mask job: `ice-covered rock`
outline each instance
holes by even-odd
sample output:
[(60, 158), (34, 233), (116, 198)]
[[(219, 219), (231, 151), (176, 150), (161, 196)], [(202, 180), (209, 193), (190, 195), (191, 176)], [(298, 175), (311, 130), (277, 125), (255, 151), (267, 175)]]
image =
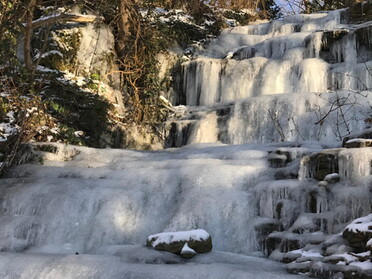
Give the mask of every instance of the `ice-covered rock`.
[(320, 152), (308, 155), (303, 157), (300, 165), (299, 178), (300, 180), (315, 179), (321, 181), (328, 175), (335, 173), (339, 174), (340, 180), (348, 179), (356, 185), (361, 178), (370, 175), (371, 169), (370, 161), (372, 160), (372, 155), (370, 146), (365, 148), (335, 149), (327, 149)]
[(368, 250), (372, 252), (372, 237), (371, 240), (370, 238), (366, 244), (366, 246), (367, 250)]
[(197, 253), (196, 251), (189, 247), (187, 243), (186, 242), (182, 249), (180, 253), (180, 256), (187, 259), (193, 258)]
[(286, 165), (287, 161), (288, 160), (286, 155), (282, 154), (273, 153), (269, 154), (268, 159), (269, 162), (271, 167), (278, 168), (284, 167)]
[[(329, 236), (323, 241), (317, 245), (307, 245), (302, 249), (288, 253), (281, 254), (277, 251), (274, 255), (278, 260), (287, 260), (292, 259), (287, 268), (289, 272), (297, 274), (305, 272), (312, 277), (329, 278), (349, 278), (366, 279), (372, 278), (372, 271), (371, 252), (368, 247), (368, 242), (372, 213), (366, 216), (355, 220), (345, 228), (344, 233)], [(293, 253), (292, 258), (290, 253)]]
[(332, 184), (336, 183), (340, 181), (340, 175), (337, 173), (333, 173), (329, 174), (324, 177), (324, 181), (330, 184)]
[(303, 158), (301, 164), (304, 168), (299, 173), (303, 176), (299, 179), (310, 178), (314, 178), (320, 181), (324, 180), (327, 175), (334, 173), (338, 173), (339, 169), (338, 157), (339, 155), (340, 149), (332, 149), (330, 150), (326, 150), (319, 153), (312, 154)]
[(167, 251), (176, 254), (181, 254), (183, 250), (185, 254), (192, 252), (190, 251), (192, 250), (197, 253), (206, 253), (212, 251), (212, 240), (210, 235), (205, 230), (200, 229), (196, 230), (186, 231), (173, 232), (169, 232), (161, 233), (149, 236), (147, 240), (147, 245), (159, 250)]
[(354, 248), (356, 252), (361, 252), (366, 251), (366, 247), (368, 240), (369, 242), (372, 238), (372, 214), (357, 219), (347, 226), (343, 232), (343, 237), (347, 240), (350, 245), (350, 246)]
[(345, 142), (344, 146), (347, 148), (357, 148), (368, 147), (372, 147), (372, 139), (354, 138), (355, 139), (351, 139)]
[[(342, 144), (344, 148), (347, 142), (354, 139), (372, 139), (372, 128), (368, 128), (360, 132), (351, 134), (347, 136), (343, 139), (343, 143)], [(369, 119), (366, 119), (367, 122), (369, 122)]]

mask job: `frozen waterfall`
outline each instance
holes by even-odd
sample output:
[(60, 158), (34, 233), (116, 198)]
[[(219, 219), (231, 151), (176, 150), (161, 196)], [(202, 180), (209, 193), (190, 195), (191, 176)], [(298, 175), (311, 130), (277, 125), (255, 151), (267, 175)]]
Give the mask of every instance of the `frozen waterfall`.
[[(179, 146), (176, 142), (181, 143), (214, 142), (218, 141), (231, 144), (253, 142), (268, 142), (284, 140), (318, 140), (331, 142), (338, 141), (350, 133), (359, 131), (366, 127), (370, 114), (372, 79), (371, 23), (355, 24), (346, 24), (347, 13), (344, 9), (331, 12), (308, 15), (297, 15), (270, 22), (227, 29), (204, 50), (198, 52), (193, 59), (182, 64), (182, 76), (177, 94), (174, 100), (185, 100), (185, 103), (174, 103), (174, 105), (187, 105), (189, 110), (184, 117), (170, 122), (174, 126), (168, 137), (184, 139), (171, 143), (171, 146)], [(205, 122), (210, 122), (213, 114), (217, 122), (211, 124), (210, 135), (203, 137), (195, 137)], [(227, 108), (222, 116), (221, 107)]]
[[(227, 29), (194, 57), (182, 64), (180, 83), (174, 85), (175, 95), (169, 97), (173, 102), (173, 114), (166, 125), (165, 139), (167, 147), (178, 147), (157, 151), (142, 151), (89, 148), (52, 143), (30, 144), (30, 162), (13, 168), (0, 182), (0, 278), (15, 279), (22, 278), (85, 279), (148, 278), (279, 279), (304, 278), (285, 273), (281, 264), (251, 255), (277, 258), (291, 250), (319, 245), (331, 234), (339, 234), (351, 220), (370, 213), (372, 197), (372, 147), (339, 149), (344, 136), (366, 129), (371, 124), (372, 80), (372, 23), (347, 25), (345, 10), (309, 15), (298, 15), (270, 22)], [(154, 250), (144, 246), (149, 235), (165, 231), (181, 231), (201, 228), (212, 235), (213, 249), (211, 253), (198, 255), (189, 261), (172, 254)], [(325, 180), (330, 175), (339, 179), (329, 183)], [(344, 249), (335, 244), (332, 250)]]

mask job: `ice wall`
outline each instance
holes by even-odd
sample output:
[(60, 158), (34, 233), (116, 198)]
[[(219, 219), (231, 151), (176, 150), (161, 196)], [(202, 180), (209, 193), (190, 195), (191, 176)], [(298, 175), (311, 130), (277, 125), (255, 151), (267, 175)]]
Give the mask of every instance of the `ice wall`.
[[(100, 254), (105, 250), (124, 245), (144, 244), (149, 235), (165, 231), (176, 231), (203, 228), (212, 235), (214, 250), (242, 253), (250, 253), (264, 250), (262, 241), (270, 232), (290, 228), (296, 220), (305, 214), (325, 220), (327, 225), (318, 230), (325, 232), (337, 233), (338, 227), (353, 219), (367, 213), (370, 209), (369, 182), (359, 183), (358, 187), (350, 183), (349, 177), (342, 175), (342, 183), (328, 189), (318, 186), (316, 181), (307, 179), (296, 180), (300, 158), (315, 151), (321, 151), (322, 147), (316, 143), (289, 143), (232, 145), (210, 144), (196, 145), (155, 152), (144, 152), (125, 150), (101, 150), (79, 147), (56, 145), (57, 153), (43, 152), (44, 165), (28, 164), (17, 167), (5, 178), (1, 179), (0, 198), (0, 251), (63, 254), (85, 253)], [(340, 170), (354, 170), (353, 179), (367, 177), (370, 172), (358, 168), (357, 160), (363, 157), (365, 162), (372, 159), (359, 150), (343, 150), (345, 156), (354, 156), (355, 160), (340, 163)]]
[(183, 84), (187, 105), (207, 105), (244, 98), (268, 94), (312, 92), (326, 92), (330, 90), (342, 89), (365, 90), (369, 88), (372, 80), (371, 76), (360, 72), (370, 67), (370, 41), (361, 43), (359, 36), (364, 36), (358, 30), (371, 28), (367, 26), (352, 26), (339, 23), (342, 11), (335, 12), (312, 15), (301, 15), (258, 25), (233, 28), (224, 31), (220, 37), (210, 44), (206, 50), (200, 53), (198, 58), (183, 64), (184, 80)]
[(146, 243), (147, 236), (158, 232), (184, 230), (202, 228), (213, 233), (214, 249), (238, 252), (249, 252), (255, 248), (255, 235), (251, 232), (253, 228), (250, 224), (255, 212), (252, 208), (252, 194), (245, 190), (253, 185), (267, 165), (267, 152), (248, 146), (242, 148), (209, 146), (191, 149), (175, 150), (160, 152), (142, 152), (119, 150), (101, 150), (60, 146), (58, 155), (48, 153), (44, 160), (44, 166), (30, 164), (15, 168), (13, 178), (1, 179), (0, 198), (0, 251), (23, 251), (32, 248), (32, 251), (59, 253), (96, 253), (98, 249), (111, 245), (125, 245)]
[(369, 176), (372, 174), (371, 164), (372, 160), (372, 148), (368, 147), (363, 148), (359, 148), (343, 149), (345, 148), (330, 149), (324, 152), (317, 154), (313, 154), (309, 156), (305, 156), (302, 160), (300, 165), (299, 176), (299, 180), (315, 179), (322, 180), (325, 176), (321, 177), (322, 168), (328, 170), (328, 173), (338, 173), (341, 179), (347, 179), (356, 186), (361, 178)]
[[(364, 120), (368, 118), (371, 98), (372, 76), (371, 23), (356, 24), (352, 25), (346, 23), (347, 10), (340, 10), (331, 12), (308, 15), (297, 15), (267, 23), (231, 28), (223, 31), (219, 37), (210, 43), (206, 49), (201, 51), (192, 59), (182, 65), (183, 78), (176, 88), (181, 88), (177, 94), (182, 97), (173, 99), (186, 100), (182, 105), (214, 108), (224, 106), (233, 106), (228, 116), (222, 121), (230, 127), (221, 132), (218, 127), (216, 133), (221, 135), (216, 139), (226, 143), (267, 142), (282, 140), (317, 140), (338, 141), (344, 136), (362, 129), (366, 127)], [(193, 120), (204, 119), (199, 112)], [(189, 138), (183, 141), (188, 143), (199, 142)], [(323, 118), (330, 111), (331, 116)], [(195, 124), (192, 129), (199, 129)], [(219, 114), (216, 108), (217, 118)]]
[(330, 145), (339, 145), (343, 138), (353, 132), (360, 131), (366, 127), (371, 113), (370, 108), (372, 101), (372, 94), (366, 91), (358, 93), (347, 91), (339, 91), (330, 93), (315, 93), (311, 94), (303, 93), (260, 96), (240, 100), (221, 106), (216, 106), (203, 111), (190, 106), (181, 120), (172, 119), (168, 120), (167, 147), (177, 147), (187, 144), (202, 142), (214, 142), (218, 141), (230, 144), (238, 144), (250, 142), (262, 143), (284, 141), (321, 141)]

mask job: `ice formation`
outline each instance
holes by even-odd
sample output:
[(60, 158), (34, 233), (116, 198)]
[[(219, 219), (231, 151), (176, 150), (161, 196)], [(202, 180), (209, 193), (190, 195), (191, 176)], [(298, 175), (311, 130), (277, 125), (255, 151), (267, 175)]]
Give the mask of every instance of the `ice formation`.
[[(185, 105), (190, 106), (188, 114), (179, 121), (172, 121), (173, 128), (169, 137), (179, 136), (185, 139), (170, 143), (172, 147), (178, 144), (219, 141), (231, 144), (251, 142), (268, 142), (284, 140), (316, 140), (332, 142), (339, 141), (348, 134), (362, 130), (366, 127), (370, 114), (372, 79), (372, 58), (370, 29), (371, 23), (355, 24), (346, 24), (346, 10), (339, 10), (331, 12), (308, 15), (297, 15), (270, 22), (227, 29), (204, 50), (199, 52), (195, 58), (183, 63), (181, 82), (174, 88), (179, 88), (176, 96), (170, 97), (175, 105)], [(199, 134), (203, 128), (198, 123), (210, 122), (211, 114), (215, 116), (217, 125), (210, 125), (209, 137), (195, 137), (190, 135)]]
[[(79, 271), (79, 267), (71, 267), (71, 257), (57, 255), (74, 255), (76, 251), (79, 265), (90, 275), (89, 263), (98, 265), (100, 269), (106, 270), (107, 261), (115, 263), (117, 257), (128, 262), (126, 250), (139, 248), (138, 257), (147, 261), (162, 261), (163, 255), (150, 252), (132, 244), (144, 244), (148, 236), (160, 231), (173, 232), (203, 228), (212, 234), (214, 251), (249, 254), (264, 251), (265, 245), (261, 238), (281, 227), (271, 227), (278, 221), (284, 230), (291, 230), (293, 237), (300, 239), (305, 236), (310, 239), (325, 239), (320, 235), (311, 235), (312, 231), (334, 233), (352, 219), (366, 214), (370, 211), (369, 185), (368, 181), (355, 187), (345, 178), (334, 187), (326, 190), (312, 181), (285, 178), (296, 176), (301, 156), (322, 150), (321, 144), (313, 143), (288, 142), (286, 143), (233, 145), (205, 144), (154, 152), (145, 152), (125, 150), (106, 150), (60, 145), (38, 145), (34, 148), (43, 155), (43, 166), (28, 163), (15, 168), (8, 178), (1, 179), (2, 186), (0, 192), (2, 198), (0, 223), (1, 251), (24, 253), (0, 253), (1, 257), (17, 262), (27, 261), (28, 257), (24, 252), (35, 254), (33, 262), (27, 264), (32, 268), (49, 265), (43, 254), (54, 254), (53, 259), (54, 264)], [(220, 262), (222, 255), (213, 253), (204, 260)], [(191, 231), (195, 237), (207, 237), (203, 230)], [(181, 232), (173, 234), (180, 238), (189, 237), (190, 233)], [(9, 270), (6, 264), (0, 271), (7, 275)], [(253, 276), (248, 271), (238, 276)], [(238, 262), (245, 262), (244, 258), (235, 257)], [(197, 260), (196, 270), (203, 268)], [(172, 262), (174, 258), (163, 260)], [(139, 273), (136, 268), (132, 274)], [(226, 268), (221, 274), (226, 275)], [(284, 165), (277, 161), (285, 161)]]
[[(54, 144), (35, 144), (33, 152), (41, 156), (36, 162), (15, 167), (6, 178), (0, 179), (0, 277), (9, 278), (246, 278), (300, 278), (284, 273), (277, 263), (246, 256), (270, 254), (272, 259), (294, 260), (293, 254), (303, 256), (295, 268), (308, 264), (308, 258), (323, 258), (324, 251), (315, 250), (315, 244), (323, 243), (332, 260), (339, 255), (348, 256), (349, 249), (338, 234), (353, 220), (371, 212), (371, 148), (347, 149), (341, 148), (323, 149), (338, 146), (345, 135), (363, 130), (370, 122), (371, 76), (368, 71), (371, 64), (371, 37), (361, 36), (370, 26), (342, 24), (343, 10), (312, 15), (298, 15), (269, 23), (228, 29), (195, 59), (183, 64), (183, 92), (173, 100), (187, 100), (180, 106), (174, 108), (174, 119), (169, 121), (168, 146), (177, 147), (161, 151), (103, 150)], [(213, 252), (203, 255), (198, 255), (187, 264), (183, 258), (143, 247), (147, 238), (155, 233), (192, 230), (203, 228), (213, 237)], [(357, 270), (369, 270), (368, 262), (350, 261)], [(326, 268), (326, 264), (315, 263), (312, 268), (317, 272)], [(177, 237), (184, 238), (184, 233), (176, 233)], [(330, 240), (328, 234), (335, 234)]]

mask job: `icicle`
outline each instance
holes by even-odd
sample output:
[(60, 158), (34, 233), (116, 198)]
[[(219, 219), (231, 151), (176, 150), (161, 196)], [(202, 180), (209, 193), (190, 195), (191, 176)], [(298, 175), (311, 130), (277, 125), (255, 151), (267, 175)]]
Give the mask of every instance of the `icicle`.
[(322, 45), (323, 32), (316, 32), (311, 35), (311, 37), (309, 47), (310, 58), (319, 58), (319, 55)]

